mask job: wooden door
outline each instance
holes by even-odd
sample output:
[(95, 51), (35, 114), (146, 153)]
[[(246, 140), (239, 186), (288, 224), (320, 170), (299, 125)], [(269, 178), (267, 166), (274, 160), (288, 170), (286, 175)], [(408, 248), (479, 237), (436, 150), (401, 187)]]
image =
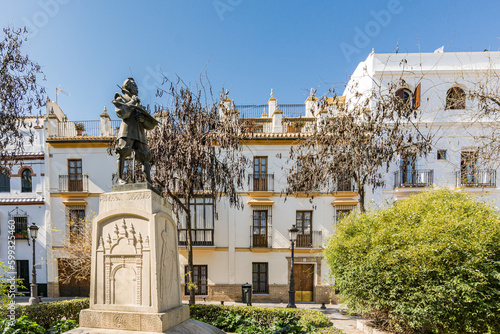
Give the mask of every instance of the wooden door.
[(295, 293), (295, 297), (296, 301), (309, 302), (313, 302), (314, 277), (314, 264), (294, 264)]

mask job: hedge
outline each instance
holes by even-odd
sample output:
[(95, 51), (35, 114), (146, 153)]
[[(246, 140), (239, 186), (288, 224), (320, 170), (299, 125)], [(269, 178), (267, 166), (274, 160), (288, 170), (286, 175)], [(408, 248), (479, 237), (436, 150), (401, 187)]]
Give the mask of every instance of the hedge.
[(357, 215), (350, 215), (341, 221), (326, 247), (325, 256), (335, 280), (335, 286), (343, 296), (343, 301), (352, 311), (373, 317), (388, 325), (389, 330), (404, 333), (500, 333), (500, 220), (498, 210), (462, 192), (447, 190), (439, 190), (420, 194), (397, 203), (388, 209)]
[[(74, 320), (79, 323), (79, 315), (81, 310), (89, 308), (89, 298), (83, 298), (81, 299), (76, 299), (43, 303), (35, 305), (23, 306), (25, 305), (18, 305), (15, 310), (16, 316), (18, 318), (25, 315), (31, 321), (35, 322), (44, 328), (49, 329), (53, 323), (63, 319)], [(9, 310), (3, 309), (2, 318), (5, 318), (8, 311)]]
[[(190, 306), (191, 318), (213, 325), (225, 331), (253, 334), (264, 333), (321, 333), (336, 334), (341, 332), (330, 326), (332, 325), (328, 318), (319, 311), (313, 310), (235, 306), (228, 306), (199, 304)], [(51, 325), (63, 319), (79, 321), (80, 310), (89, 308), (89, 298), (43, 303), (37, 305), (25, 306), (17, 305), (16, 310), (16, 317), (25, 317), (30, 321), (35, 322), (45, 329), (49, 329)], [(3, 308), (3, 319), (8, 311)]]
[(318, 329), (328, 327), (332, 325), (329, 319), (319, 311), (313, 310), (274, 308), (238, 306), (230, 306), (199, 304), (190, 306), (190, 310), (191, 318), (208, 323), (225, 331), (241, 333), (313, 333)]

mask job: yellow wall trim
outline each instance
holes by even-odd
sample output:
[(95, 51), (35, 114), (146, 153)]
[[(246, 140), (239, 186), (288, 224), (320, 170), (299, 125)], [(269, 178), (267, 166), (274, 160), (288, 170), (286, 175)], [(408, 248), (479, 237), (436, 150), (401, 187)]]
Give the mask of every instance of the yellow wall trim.
[(48, 145), (55, 148), (107, 148), (109, 147), (109, 143), (108, 141), (104, 142), (91, 142), (87, 141), (87, 142), (66, 141), (64, 142), (49, 142)]
[(102, 194), (101, 193), (97, 193), (79, 192), (66, 192), (62, 193), (52, 193), (51, 192), (50, 197), (54, 197), (73, 198), (78, 197), (82, 198), (89, 197), (98, 197)]

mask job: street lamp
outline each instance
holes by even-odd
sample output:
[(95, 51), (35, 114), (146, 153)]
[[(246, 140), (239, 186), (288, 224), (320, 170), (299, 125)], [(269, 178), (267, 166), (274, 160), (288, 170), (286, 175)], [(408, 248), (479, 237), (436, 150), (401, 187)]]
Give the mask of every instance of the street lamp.
[(41, 301), (40, 300), (38, 296), (38, 288), (36, 282), (36, 272), (35, 251), (35, 240), (37, 237), (39, 227), (35, 225), (34, 221), (28, 228), (29, 228), (30, 236), (32, 240), (33, 248), (33, 255), (32, 253), (33, 259), (32, 278), (32, 282), (30, 286), (31, 298), (30, 296), (29, 303), (31, 305), (37, 304)]
[(287, 307), (288, 308), (296, 308), (295, 301), (294, 275), (294, 246), (299, 230), (296, 226), (297, 225), (292, 225), (292, 227), (289, 231), (289, 235), (291, 243), (291, 267), (290, 278), (289, 297), (289, 301)]

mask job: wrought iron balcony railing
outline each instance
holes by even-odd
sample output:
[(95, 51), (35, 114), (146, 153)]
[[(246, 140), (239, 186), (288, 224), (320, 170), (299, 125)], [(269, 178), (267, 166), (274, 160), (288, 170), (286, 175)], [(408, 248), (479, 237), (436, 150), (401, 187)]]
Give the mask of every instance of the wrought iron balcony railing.
[(487, 169), (483, 170), (475, 169), (477, 170), (465, 171), (456, 171), (456, 183), (457, 187), (496, 187), (496, 170)]
[(88, 192), (88, 175), (59, 175), (59, 192)]
[(274, 191), (274, 174), (266, 174), (261, 173), (257, 174), (250, 174), (249, 177), (249, 187), (250, 191), (270, 191), (270, 192)]
[(308, 234), (298, 234), (297, 237), (296, 243), (296, 247), (301, 248), (321, 248), (323, 243), (322, 235), (322, 231), (312, 231), (312, 233)]
[(250, 247), (253, 248), (272, 248), (272, 236), (268, 230), (268, 234), (253, 234), (254, 230), (253, 226), (251, 226), (250, 229)]
[[(192, 229), (191, 233), (192, 237), (192, 242), (193, 246), (214, 246), (214, 229)], [(187, 229), (178, 229), (179, 237), (179, 246), (187, 246)]]
[(399, 170), (394, 173), (394, 188), (405, 187), (430, 187), (433, 183), (433, 170)]
[(357, 188), (355, 182), (354, 183), (352, 179), (341, 178), (337, 178), (334, 186), (335, 192), (356, 192)]

